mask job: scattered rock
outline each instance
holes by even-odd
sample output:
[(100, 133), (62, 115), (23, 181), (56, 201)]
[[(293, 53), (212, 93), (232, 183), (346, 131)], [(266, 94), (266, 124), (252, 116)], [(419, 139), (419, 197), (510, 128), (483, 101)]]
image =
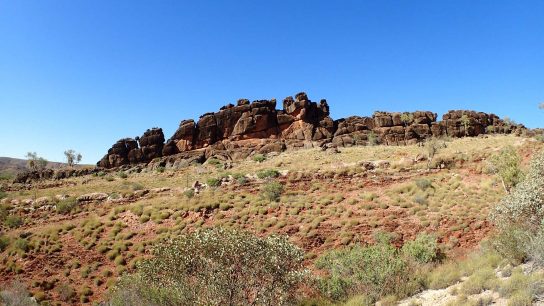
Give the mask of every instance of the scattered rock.
[(77, 202), (81, 203), (90, 202), (100, 202), (105, 200), (108, 198), (108, 194), (104, 193), (94, 192), (96, 193), (93, 193), (82, 195), (77, 198)]

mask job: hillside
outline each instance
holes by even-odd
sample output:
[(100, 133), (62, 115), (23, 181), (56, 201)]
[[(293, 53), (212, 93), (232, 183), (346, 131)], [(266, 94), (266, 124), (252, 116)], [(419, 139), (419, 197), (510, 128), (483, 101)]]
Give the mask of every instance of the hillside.
[[(23, 159), (12, 158), (6, 157), (0, 157), (0, 173), (8, 177), (13, 177), (18, 173), (27, 170), (27, 160)], [(58, 169), (66, 166), (66, 163), (54, 162), (48, 162), (47, 168)]]
[[(494, 135), (474, 138), (442, 139), (437, 146), (438, 154), (429, 162), (427, 147), (415, 144), (404, 146), (361, 146), (324, 150), (315, 148), (256, 156), (228, 163), (211, 157), (203, 164), (195, 163), (168, 169), (158, 166), (128, 168), (124, 171), (104, 171), (91, 175), (41, 183), (30, 190), (16, 184), (10, 187), (2, 204), (13, 218), (1, 225), (1, 229), (11, 242), (2, 253), (0, 264), (0, 284), (20, 278), (33, 293), (39, 292), (42, 299), (60, 301), (58, 287), (69, 285), (81, 295), (80, 288), (88, 288), (81, 301), (101, 301), (121, 273), (134, 271), (137, 262), (149, 256), (152, 246), (158, 241), (202, 228), (217, 226), (241, 228), (261, 236), (284, 234), (306, 252), (306, 264), (311, 267), (314, 259), (328, 250), (352, 245), (372, 243), (375, 231), (387, 231), (395, 234), (393, 243), (398, 246), (424, 232), (435, 234), (444, 254), (452, 259), (462, 256), (477, 246), (494, 229), (487, 219), (489, 210), (505, 193), (497, 177), (489, 172), (488, 158), (510, 145), (522, 156), (524, 165), (533, 153), (543, 147), (542, 142), (512, 135)], [(75, 299), (60, 304), (75, 304)]]

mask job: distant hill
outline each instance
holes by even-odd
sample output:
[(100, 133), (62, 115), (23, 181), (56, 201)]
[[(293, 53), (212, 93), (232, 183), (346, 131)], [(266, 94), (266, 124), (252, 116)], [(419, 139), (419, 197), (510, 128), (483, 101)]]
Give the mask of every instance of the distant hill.
[[(27, 160), (7, 157), (0, 157), (0, 177), (8, 177), (13, 176), (17, 173), (23, 171), (27, 169)], [(47, 167), (55, 169), (64, 167), (68, 164), (59, 162), (48, 162)], [(84, 166), (83, 164), (78, 166)]]

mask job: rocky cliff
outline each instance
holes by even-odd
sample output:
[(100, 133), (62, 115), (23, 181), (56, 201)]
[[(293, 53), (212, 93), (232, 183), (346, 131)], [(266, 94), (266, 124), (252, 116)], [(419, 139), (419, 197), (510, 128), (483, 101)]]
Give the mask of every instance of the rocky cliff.
[(239, 99), (235, 105), (229, 104), (223, 107), (217, 112), (203, 114), (196, 123), (193, 119), (181, 121), (178, 129), (166, 142), (162, 129), (154, 128), (146, 131), (141, 137), (121, 139), (114, 144), (97, 164), (100, 168), (112, 168), (132, 164), (147, 163), (157, 158), (181, 160), (197, 160), (202, 161), (212, 156), (229, 160), (243, 159), (253, 154), (260, 153), (280, 152), (288, 149), (326, 146), (345, 146), (374, 144), (397, 145), (413, 144), (434, 136), (469, 137), (492, 133), (510, 133), (522, 131), (525, 127), (521, 125), (515, 125), (492, 114), (462, 110), (450, 111), (443, 115), (442, 121), (437, 121), (437, 114), (429, 111), (403, 112), (405, 113), (376, 112), (370, 117), (355, 116), (334, 120), (329, 115), (329, 107), (325, 99), (315, 102), (311, 101), (305, 93), (301, 92), (294, 97), (287, 97), (283, 101), (281, 110), (276, 109), (277, 103), (275, 99), (250, 101), (246, 99)]

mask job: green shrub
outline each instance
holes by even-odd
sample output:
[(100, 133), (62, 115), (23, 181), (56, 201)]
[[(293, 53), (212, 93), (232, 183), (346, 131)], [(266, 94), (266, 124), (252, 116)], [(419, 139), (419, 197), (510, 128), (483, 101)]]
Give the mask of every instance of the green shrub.
[(414, 202), (420, 205), (424, 205), (424, 206), (428, 205), (428, 202), (426, 196), (422, 194), (416, 194), (418, 195), (414, 196)]
[(195, 196), (195, 192), (194, 189), (189, 189), (183, 192), (184, 196), (186, 196), (188, 198), (192, 198)]
[[(522, 263), (528, 257), (528, 246), (531, 247), (531, 235), (525, 230), (518, 227), (510, 226), (502, 228), (496, 235), (494, 235), (491, 240), (491, 244), (497, 252), (511, 263), (516, 265)], [(534, 248), (536, 251), (538, 248)]]
[(372, 202), (373, 201), (377, 198), (378, 198), (378, 195), (372, 192), (367, 192), (360, 195), (360, 197), (361, 199)]
[(123, 171), (119, 171), (118, 174), (119, 177), (123, 179), (124, 179), (128, 178), (128, 174)]
[(264, 162), (266, 159), (266, 157), (262, 154), (257, 154), (253, 156), (253, 161), (260, 163)]
[(544, 275), (540, 272), (534, 272), (530, 274), (526, 274), (520, 269), (515, 269), (510, 278), (509, 278), (501, 283), (498, 289), (500, 296), (506, 298), (513, 298), (519, 295), (528, 297), (532, 300), (535, 296), (542, 296), (544, 293)]
[[(539, 232), (543, 230), (542, 221), (544, 218), (544, 150), (535, 155), (525, 178), (510, 191), (498, 204), (493, 207), (490, 218), (499, 231), (496, 244), (496, 250), (502, 254), (508, 254), (515, 252), (514, 256), (507, 256), (511, 258), (523, 260), (523, 256), (533, 252), (529, 252), (526, 248), (527, 242), (532, 240), (538, 244), (529, 245), (530, 247), (539, 248)], [(502, 170), (508, 174), (503, 174), (498, 170), (499, 175), (504, 176), (503, 180), (507, 186), (508, 177), (515, 177), (514, 170), (507, 170), (513, 168), (518, 157), (512, 157), (512, 152), (506, 151), (507, 156), (505, 164), (511, 166), (506, 170)]]
[(265, 200), (276, 202), (279, 201), (282, 193), (283, 193), (283, 185), (277, 181), (273, 181), (265, 184), (261, 187), (261, 194)]
[(426, 179), (417, 179), (416, 182), (416, 186), (423, 191), (424, 191), (432, 186), (432, 184), (430, 180)]
[(0, 189), (0, 200), (6, 198), (8, 195), (6, 192)]
[(444, 264), (440, 265), (429, 274), (428, 280), (428, 284), (429, 288), (434, 289), (443, 289), (455, 284), (461, 280), (462, 274), (458, 263), (454, 262), (449, 262)]
[(10, 208), (8, 205), (0, 204), (0, 222), (4, 222), (7, 217), (9, 214), (9, 212), (8, 212)]
[(213, 229), (201, 230), (162, 242), (153, 249), (155, 257), (144, 261), (137, 265), (137, 274), (123, 277), (113, 291), (110, 301), (111, 305), (207, 305), (280, 305), (291, 304), (295, 299), (295, 292), (306, 274), (303, 264), (303, 252), (289, 242), (287, 238), (274, 236), (259, 238), (245, 232), (231, 229)]
[(370, 146), (374, 146), (378, 144), (378, 138), (376, 134), (372, 131), (368, 134), (368, 145)]
[(56, 205), (56, 211), (61, 214), (67, 214), (71, 212), (77, 205), (77, 199), (72, 197), (59, 201)]
[(362, 295), (357, 295), (353, 297), (352, 297), (343, 304), (343, 306), (371, 306), (375, 305), (372, 301), (372, 299), (366, 296)]
[(131, 186), (132, 191), (137, 191), (145, 189), (145, 188), (142, 184), (136, 183), (132, 183)]
[(323, 294), (334, 300), (344, 300), (347, 296), (363, 293), (374, 302), (389, 294), (406, 295), (419, 286), (412, 281), (416, 273), (409, 273), (411, 269), (395, 247), (390, 244), (386, 236), (376, 237), (377, 243), (371, 246), (355, 246), (350, 248), (330, 251), (319, 257), (315, 264), (317, 268), (325, 270), (328, 275), (319, 280), (319, 286)]
[(518, 292), (514, 295), (508, 300), (507, 306), (529, 306), (533, 305), (533, 296), (527, 290), (523, 290)]
[(11, 228), (15, 228), (19, 227), (23, 224), (23, 220), (19, 216), (15, 215), (9, 215), (5, 218), (4, 222), (7, 227)]
[(435, 235), (421, 234), (416, 237), (416, 240), (406, 242), (402, 248), (402, 253), (406, 256), (415, 260), (420, 263), (428, 263), (434, 261), (438, 258), (438, 251), (439, 251)]
[(523, 173), (520, 168), (521, 158), (517, 152), (514, 147), (510, 146), (501, 150), (498, 154), (493, 156), (490, 160), (491, 170), (498, 175), (502, 182), (504, 189), (508, 192), (520, 182), (523, 178)]
[(65, 302), (69, 302), (73, 299), (75, 298), (76, 294), (75, 290), (70, 285), (66, 284), (62, 284), (58, 286), (55, 289), (61, 301)]
[(164, 166), (158, 166), (156, 169), (157, 173), (164, 173), (166, 169)]
[(24, 252), (28, 251), (29, 247), (29, 245), (28, 240), (21, 238), (19, 238), (14, 241), (14, 247)]
[(211, 178), (207, 180), (207, 182), (208, 186), (213, 187), (219, 187), (221, 185), (222, 181), (221, 179), (215, 178)]
[(257, 177), (260, 179), (275, 178), (279, 176), (280, 175), (279, 171), (278, 171), (274, 169), (265, 169), (267, 170), (262, 170), (257, 172)]
[(493, 289), (497, 284), (497, 278), (495, 273), (492, 268), (486, 268), (477, 271), (464, 282), (461, 286), (461, 290), (463, 294), (470, 295), (479, 294), (483, 291)]
[(10, 244), (10, 240), (9, 237), (0, 234), (0, 253), (4, 251), (9, 245)]
[(107, 176), (105, 176), (105, 180), (109, 182), (111, 182), (115, 180), (113, 176), (109, 175)]

